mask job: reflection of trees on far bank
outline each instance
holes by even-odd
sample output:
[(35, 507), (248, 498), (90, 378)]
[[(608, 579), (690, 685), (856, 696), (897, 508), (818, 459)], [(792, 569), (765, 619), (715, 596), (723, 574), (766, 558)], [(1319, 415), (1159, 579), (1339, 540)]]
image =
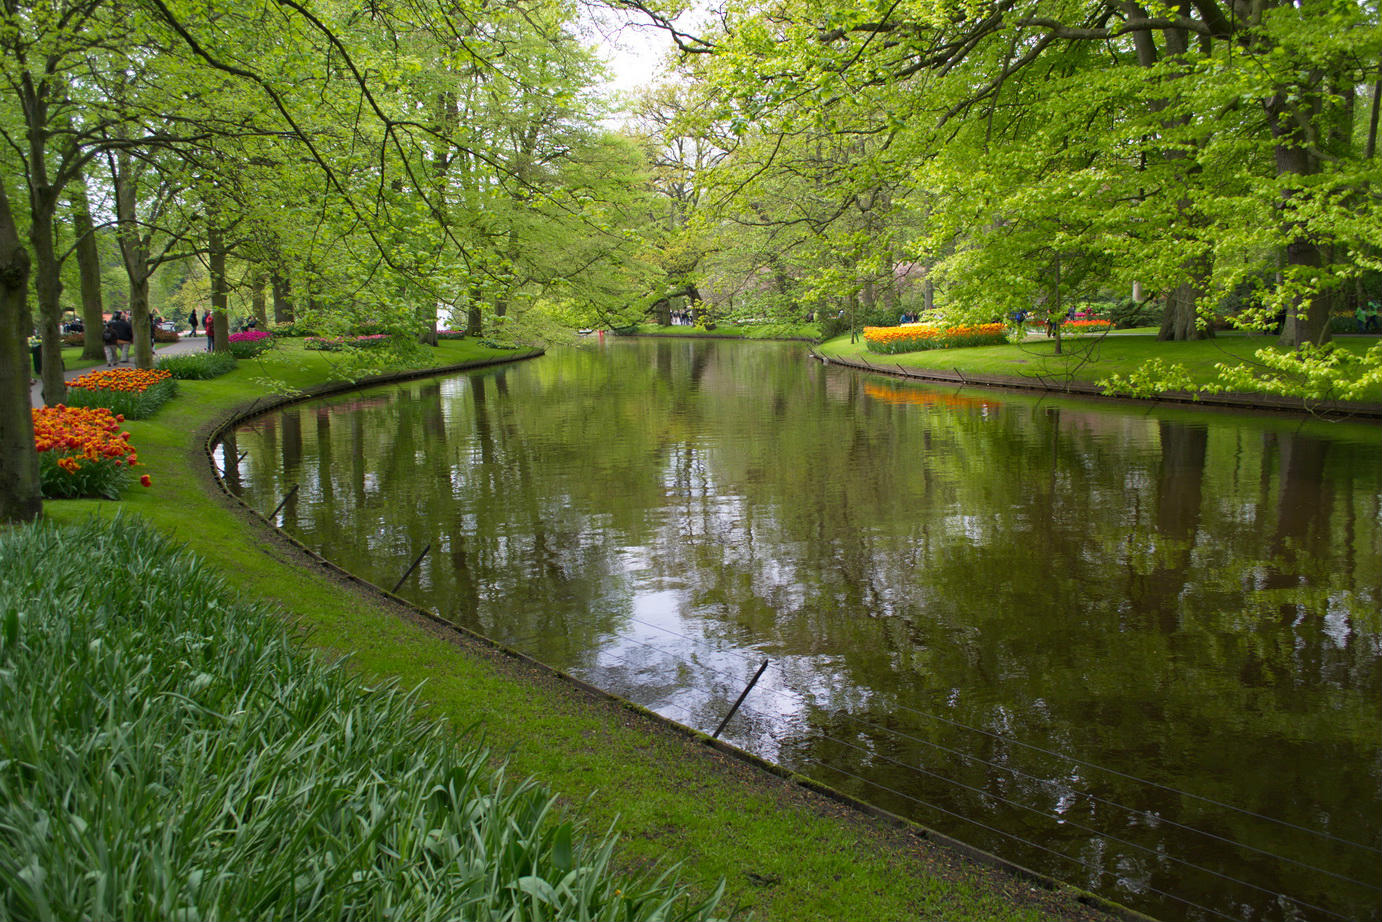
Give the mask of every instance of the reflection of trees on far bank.
[[(1062, 827), (1009, 811), (1004, 826), (1073, 854), (1094, 870), (1048, 869), (1070, 880), (1122, 867), (1128, 880), (1165, 888), (1184, 868), (1091, 839), (1086, 824), (1156, 847), (1168, 828), (1070, 792), (1078, 789), (1298, 857), (1302, 842), (1254, 821), (963, 729), (980, 728), (1298, 823), (1364, 842), (1377, 840), (1379, 686), (1382, 453), (1369, 439), (1336, 439), (1290, 421), (1189, 413), (1150, 415), (1060, 401), (927, 390), (819, 366), (773, 346), (665, 342), (560, 352), (521, 366), (355, 395), (265, 416), (238, 436), (247, 460), (234, 471), (255, 508), (271, 509), (293, 482), (302, 485), (283, 522), (328, 557), (388, 588), (429, 541), (433, 550), (400, 591), (456, 621), (704, 729), (712, 728), (764, 655), (775, 663), (726, 734), (747, 747), (816, 772), (832, 784), (1008, 853), (1010, 844), (917, 805), (915, 797), (968, 816), (991, 815), (1012, 799), (1069, 817)], [(1279, 870), (1300, 894), (1319, 888), (1306, 871)], [(1341, 853), (1329, 859), (1362, 875)]]

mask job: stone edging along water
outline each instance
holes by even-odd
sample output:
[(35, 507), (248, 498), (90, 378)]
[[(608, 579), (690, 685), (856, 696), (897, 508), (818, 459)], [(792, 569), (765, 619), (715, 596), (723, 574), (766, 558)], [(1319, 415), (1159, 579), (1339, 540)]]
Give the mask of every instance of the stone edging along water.
[(537, 349), (513, 355), (446, 366), (370, 376), (353, 382), (333, 382), (308, 388), (295, 394), (260, 398), (239, 406), (202, 427), (197, 434), (209, 473), (227, 504), (237, 506), (254, 524), (288, 545), (313, 564), (383, 602), (397, 606), (442, 629), (457, 646), (474, 643), (558, 679), (592, 697), (602, 699), (657, 725), (860, 813), (875, 817), (914, 835), (1047, 890), (1068, 890), (1076, 901), (1127, 922), (1155, 922), (1151, 917), (973, 846), (853, 796), (677, 722), (438, 615), (352, 573), (312, 550), (229, 490), (215, 463), (214, 448), (226, 432), (249, 420), (287, 406), (327, 396), (375, 386), (511, 363), (541, 356), (545, 350)]

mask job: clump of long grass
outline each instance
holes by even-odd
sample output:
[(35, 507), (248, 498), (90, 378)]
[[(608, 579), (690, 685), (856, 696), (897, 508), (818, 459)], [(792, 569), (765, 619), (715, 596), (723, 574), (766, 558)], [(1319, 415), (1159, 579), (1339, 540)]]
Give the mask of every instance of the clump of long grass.
[(0, 918), (591, 919), (707, 918), (716, 901), (692, 902), (667, 876), (620, 879), (610, 869), (613, 838), (591, 842), (553, 809), (553, 797), (530, 783), (512, 783), (473, 738), (460, 746), (436, 724), (418, 719), (413, 697), (393, 689), (368, 689), (339, 666), (324, 663), (300, 649), (271, 610), (242, 600), (201, 561), (134, 521), (121, 518), (64, 529), (42, 524), (0, 532), (0, 775)]
[(187, 380), (204, 380), (214, 378), (232, 371), (235, 367), (235, 356), (226, 352), (196, 352), (167, 356), (159, 359), (156, 363), (156, 368), (168, 371), (174, 379)]

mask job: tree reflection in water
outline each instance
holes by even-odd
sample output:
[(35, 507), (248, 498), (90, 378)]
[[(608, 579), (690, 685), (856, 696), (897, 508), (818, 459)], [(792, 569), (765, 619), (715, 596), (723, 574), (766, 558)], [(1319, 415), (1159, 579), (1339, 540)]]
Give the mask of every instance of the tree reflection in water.
[[(294, 482), (302, 484), (283, 525), (332, 560), (389, 587), (429, 541), (434, 548), (400, 592), (464, 625), (709, 732), (765, 656), (774, 663), (725, 734), (737, 744), (1008, 857), (1165, 918), (1198, 917), (1182, 900), (1241, 918), (1290, 918), (1276, 891), (1347, 917), (1375, 912), (1377, 853), (1340, 843), (1348, 839), (1376, 850), (1382, 825), (1382, 567), (1382, 443), (1375, 428), (1325, 427), (1282, 418), (1142, 409), (905, 385), (805, 362), (794, 346), (663, 341), (568, 351), (518, 366), (331, 399), (257, 419), (235, 437), (247, 457), (226, 475), (255, 508), (270, 509)], [(1261, 814), (1336, 837), (1328, 840), (1248, 815)]]

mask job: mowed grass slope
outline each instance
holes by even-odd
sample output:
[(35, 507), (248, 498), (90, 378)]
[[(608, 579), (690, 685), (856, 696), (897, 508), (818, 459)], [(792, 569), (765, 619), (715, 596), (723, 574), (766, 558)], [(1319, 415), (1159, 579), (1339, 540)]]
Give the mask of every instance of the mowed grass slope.
[[(668, 860), (682, 861), (681, 877), (702, 897), (726, 882), (721, 909), (750, 909), (763, 920), (910, 919), (1031, 920), (1097, 917), (1067, 889), (1052, 893), (1007, 874), (986, 869), (904, 831), (834, 805), (622, 708), (591, 697), (558, 680), (415, 619), (305, 563), (299, 553), (270, 537), (265, 525), (241, 514), (215, 487), (197, 434), (215, 420), (265, 394), (268, 388), (303, 389), (332, 378), (331, 353), (307, 352), (292, 341), (218, 379), (179, 382), (179, 395), (149, 420), (128, 425), (153, 488), (132, 490), (122, 502), (79, 501), (45, 502), (45, 516), (61, 523), (133, 513), (197, 554), (248, 596), (279, 605), (312, 647), (334, 657), (348, 657), (349, 669), (369, 683), (397, 681), (403, 689), (417, 688), (418, 707), (456, 729), (473, 728), (493, 751), (507, 758), (511, 777), (531, 776), (560, 795), (592, 831), (615, 825), (621, 835), (615, 861), (624, 869), (643, 869)], [(437, 365), (503, 356), (464, 340), (443, 342), (435, 352)]]
[[(1155, 359), (1184, 365), (1195, 384), (1210, 384), (1217, 378), (1216, 364), (1252, 363), (1257, 350), (1274, 346), (1275, 337), (1234, 332), (1221, 333), (1212, 339), (1186, 342), (1158, 342), (1154, 331), (1119, 331), (1106, 336), (1063, 337), (1061, 355), (1055, 355), (1055, 341), (1041, 336), (1020, 343), (884, 355), (868, 351), (862, 336), (853, 344), (847, 334), (824, 342), (816, 348), (821, 355), (864, 361), (887, 368), (922, 369), (977, 375), (995, 375), (1021, 377), (1057, 384), (1069, 381), (1096, 383), (1113, 375), (1127, 376), (1137, 371), (1145, 362)], [(1373, 336), (1337, 337), (1337, 346), (1360, 355), (1381, 341)], [(1382, 386), (1363, 399), (1382, 402)]]

